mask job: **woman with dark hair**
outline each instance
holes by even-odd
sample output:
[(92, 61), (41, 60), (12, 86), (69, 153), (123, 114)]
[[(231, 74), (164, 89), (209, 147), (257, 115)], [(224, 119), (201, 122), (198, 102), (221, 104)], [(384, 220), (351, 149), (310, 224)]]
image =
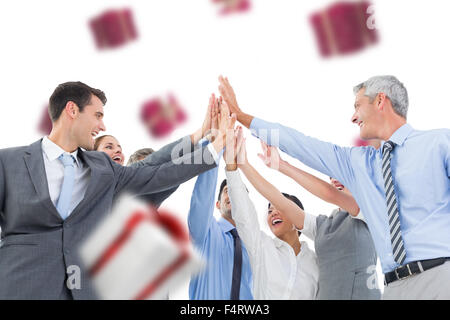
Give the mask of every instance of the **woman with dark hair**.
[[(294, 222), (290, 217), (304, 214), (303, 206), (299, 200), (294, 196), (282, 193), (261, 176), (248, 162), (242, 135), (242, 128), (239, 128), (237, 134), (237, 159), (234, 164), (227, 164), (226, 172), (228, 184), (228, 192), (231, 203), (233, 217), (239, 234), (248, 252), (253, 275), (253, 293), (255, 299), (302, 300), (309, 300), (316, 299), (319, 288), (318, 284), (319, 272), (316, 255), (308, 246), (306, 242), (299, 240), (299, 233)], [(270, 237), (260, 229), (257, 214), (254, 206), (250, 199), (237, 169), (238, 166), (255, 188), (259, 192), (270, 201), (267, 213), (266, 221), (275, 238)], [(225, 157), (227, 158), (230, 150), (227, 150)], [(228, 159), (227, 163), (233, 162)], [(227, 144), (227, 149), (231, 145)]]

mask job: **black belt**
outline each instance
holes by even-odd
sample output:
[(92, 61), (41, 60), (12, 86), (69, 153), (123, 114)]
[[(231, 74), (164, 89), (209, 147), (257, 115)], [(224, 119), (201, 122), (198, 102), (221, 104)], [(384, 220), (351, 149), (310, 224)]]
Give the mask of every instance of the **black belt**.
[(448, 260), (450, 260), (450, 258), (439, 258), (435, 259), (411, 262), (385, 274), (385, 285), (395, 281), (405, 279), (417, 274), (418, 274), (435, 267), (444, 264)]

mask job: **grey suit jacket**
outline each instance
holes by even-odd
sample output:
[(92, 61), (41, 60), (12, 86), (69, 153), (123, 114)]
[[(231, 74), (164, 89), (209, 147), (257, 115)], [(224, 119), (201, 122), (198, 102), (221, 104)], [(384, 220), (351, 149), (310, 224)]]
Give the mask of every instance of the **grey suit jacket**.
[(319, 267), (319, 287), (318, 300), (378, 300), (382, 297), (380, 290), (369, 285), (370, 280), (377, 262), (377, 257), (374, 245), (369, 231), (364, 221), (357, 219), (351, 217), (348, 212), (336, 210), (328, 217), (323, 215), (319, 215), (316, 220), (317, 230), (315, 240), (315, 248), (318, 259)]
[[(150, 163), (153, 165), (159, 165), (168, 162), (172, 160), (172, 156), (176, 156), (176, 158), (179, 158), (186, 154), (194, 151), (195, 147), (191, 141), (190, 136), (185, 136), (185, 137), (171, 143), (163, 147), (157, 151), (147, 156), (143, 163)], [(154, 205), (157, 209), (161, 204), (165, 200), (178, 189), (179, 185), (176, 186), (168, 190), (156, 193), (153, 193), (141, 196), (139, 198)], [(134, 163), (129, 167), (140, 167), (139, 163)], [(185, 169), (186, 167), (182, 167)]]
[[(95, 299), (96, 296), (90, 285), (87, 274), (77, 254), (78, 246), (90, 233), (101, 219), (111, 210), (114, 200), (123, 192), (139, 195), (164, 192), (216, 166), (213, 156), (208, 150), (200, 148), (182, 157), (186, 164), (178, 165), (171, 161), (160, 164), (152, 164), (151, 159), (146, 159), (132, 167), (123, 167), (112, 161), (105, 153), (79, 150), (79, 156), (90, 169), (90, 179), (84, 198), (64, 222), (50, 199), (41, 145), (42, 139), (28, 146), (0, 150), (0, 224), (2, 231), (2, 240), (0, 250), (0, 299), (56, 299), (64, 297), (67, 267), (72, 266), (81, 267), (81, 289), (71, 290), (74, 299)], [(203, 159), (202, 164), (194, 164), (199, 162), (191, 159)]]

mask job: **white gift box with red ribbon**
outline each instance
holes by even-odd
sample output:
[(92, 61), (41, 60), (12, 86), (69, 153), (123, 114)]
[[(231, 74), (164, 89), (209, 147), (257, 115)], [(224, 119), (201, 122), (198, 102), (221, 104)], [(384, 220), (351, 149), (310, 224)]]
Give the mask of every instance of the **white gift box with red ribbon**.
[(204, 264), (197, 252), (192, 249), (187, 232), (174, 216), (163, 212), (158, 213), (146, 204), (130, 196), (122, 196), (117, 202), (112, 212), (87, 239), (80, 248), (80, 255), (85, 267), (89, 272), (90, 279), (95, 288), (100, 299), (118, 299), (122, 300), (137, 299), (165, 299), (169, 291), (187, 280), (192, 274), (200, 271)]

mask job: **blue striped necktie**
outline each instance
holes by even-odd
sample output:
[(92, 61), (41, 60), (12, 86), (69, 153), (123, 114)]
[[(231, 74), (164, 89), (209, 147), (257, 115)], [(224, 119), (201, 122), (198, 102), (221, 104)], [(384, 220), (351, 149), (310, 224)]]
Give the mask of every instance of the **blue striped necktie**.
[(395, 144), (391, 141), (386, 141), (383, 148), (382, 170), (384, 181), (389, 224), (391, 242), (392, 246), (394, 259), (399, 265), (403, 265), (406, 257), (406, 252), (404, 246), (400, 224), (399, 213), (396, 196), (394, 188), (394, 182), (391, 170), (391, 153), (395, 147)]
[(64, 178), (59, 199), (58, 199), (56, 208), (63, 220), (67, 218), (70, 206), (75, 179), (75, 166), (74, 168), (75, 161), (74, 157), (70, 154), (64, 153), (58, 159), (63, 162), (64, 168)]

